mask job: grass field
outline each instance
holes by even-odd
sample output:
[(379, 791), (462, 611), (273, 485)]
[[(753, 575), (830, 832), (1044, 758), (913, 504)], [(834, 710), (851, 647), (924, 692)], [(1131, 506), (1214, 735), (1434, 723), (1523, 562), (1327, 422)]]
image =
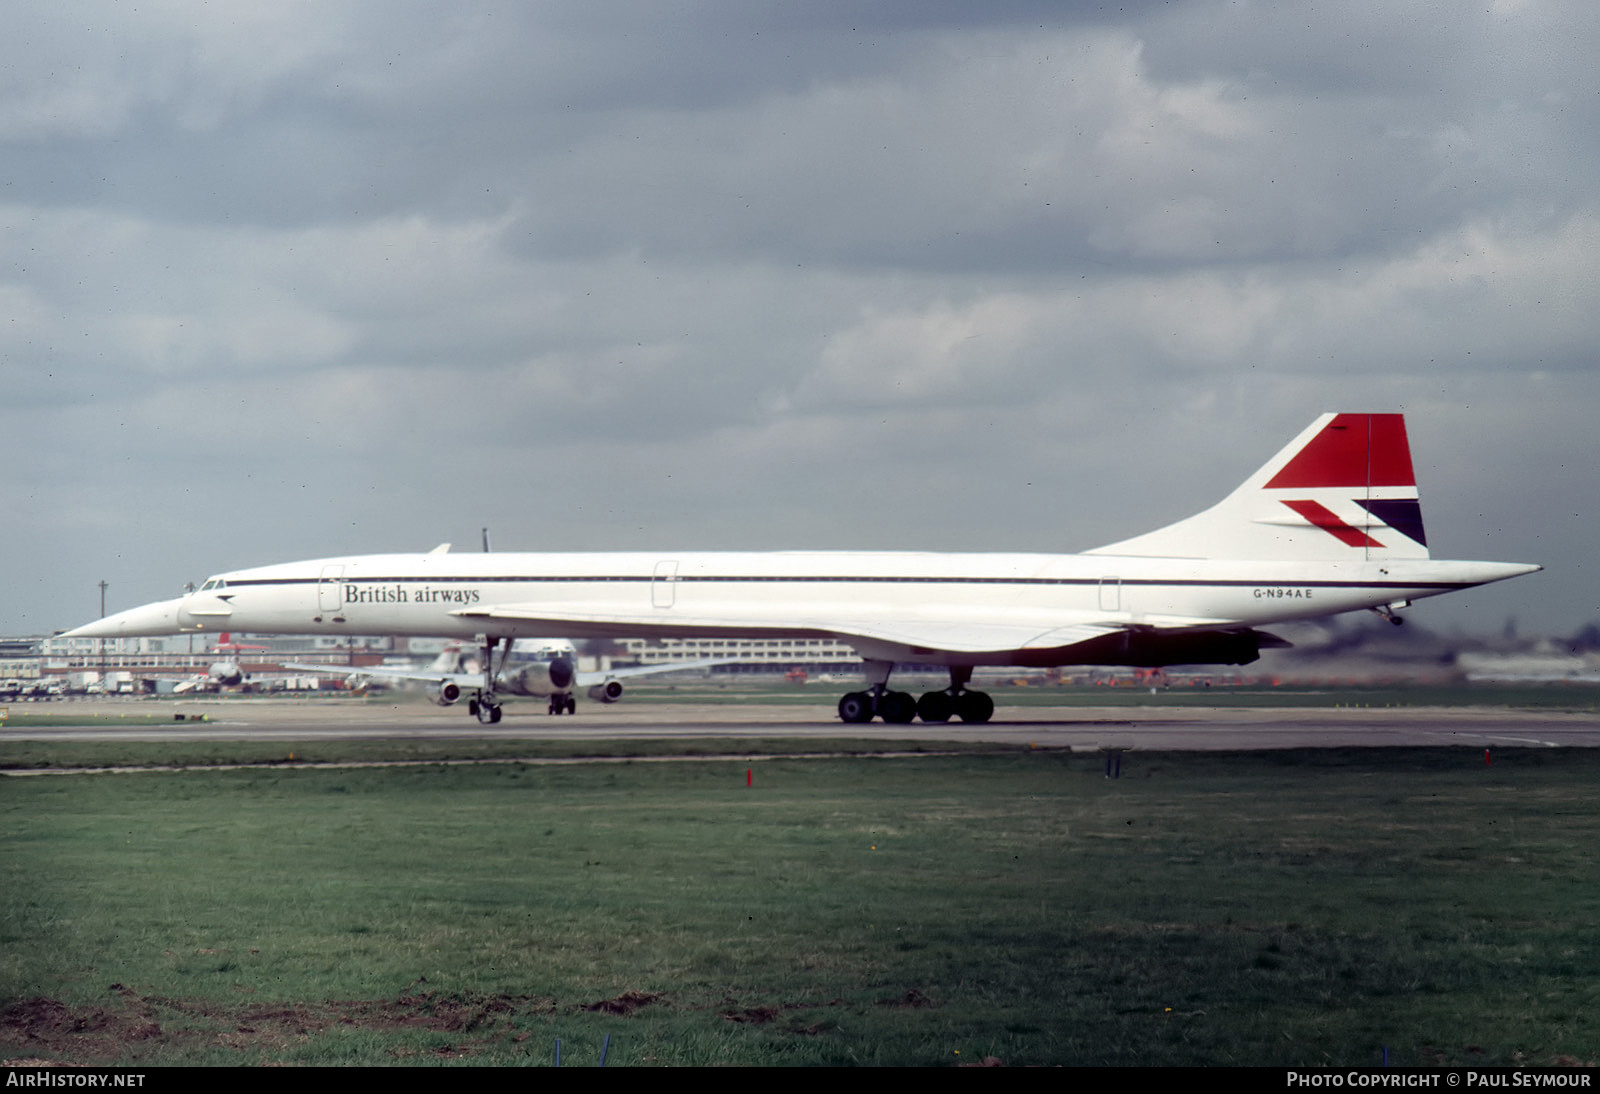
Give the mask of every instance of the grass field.
[(1025, 752), (887, 759), (704, 761), (82, 775), (0, 779), (0, 1057), (95, 1063), (549, 1064), (559, 1038), (565, 1064), (595, 1064), (609, 1036), (608, 1064), (954, 1064), (993, 1056), (1009, 1064), (1368, 1064), (1534, 1063), (1600, 1058), (1600, 965), (1591, 940), (1600, 907), (1598, 757), (1586, 751), (1498, 751), (1492, 768), (1473, 750), (1329, 750), (1285, 753), (1130, 754), (1114, 781), (1099, 755)]

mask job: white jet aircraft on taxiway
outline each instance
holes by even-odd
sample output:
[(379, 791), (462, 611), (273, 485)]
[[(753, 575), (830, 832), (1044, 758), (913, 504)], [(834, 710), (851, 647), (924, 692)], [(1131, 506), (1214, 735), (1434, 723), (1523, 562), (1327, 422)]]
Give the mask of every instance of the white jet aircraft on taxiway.
[[(566, 639), (509, 639), (493, 681), (494, 695), (546, 698), (548, 715), (576, 714), (575, 689), (585, 688), (590, 699), (605, 704), (616, 703), (624, 693), (623, 679), (705, 668), (726, 663), (727, 659), (706, 659), (594, 671), (578, 670), (576, 646)], [(468, 712), (478, 716), (484, 684), (483, 670), (473, 672), (463, 662), (460, 647), (445, 650), (428, 669), (408, 669), (379, 666), (354, 669), (327, 664), (287, 663), (285, 668), (357, 679), (376, 678), (424, 683), (437, 705), (449, 706), (468, 696)], [(491, 712), (490, 721), (499, 721)], [(514, 648), (519, 641), (524, 649)]]
[[(1533, 564), (1432, 560), (1429, 555), (1403, 416), (1398, 414), (1325, 414), (1215, 507), (1162, 529), (1078, 555), (878, 552), (449, 554), (447, 544), (426, 554), (366, 555), (267, 566), (216, 575), (185, 597), (131, 609), (69, 632), (73, 636), (157, 635), (223, 629), (255, 633), (473, 636), (485, 650), (477, 717), (498, 722), (493, 649), (516, 636), (830, 638), (851, 644), (863, 658), (868, 689), (845, 694), (837, 709), (845, 722), (989, 720), (994, 706), (988, 695), (965, 687), (975, 666), (1246, 664), (1284, 641), (1258, 627), (1366, 608), (1389, 618), (1412, 601), (1537, 571)], [(951, 685), (918, 698), (886, 687), (895, 663), (947, 665)]]

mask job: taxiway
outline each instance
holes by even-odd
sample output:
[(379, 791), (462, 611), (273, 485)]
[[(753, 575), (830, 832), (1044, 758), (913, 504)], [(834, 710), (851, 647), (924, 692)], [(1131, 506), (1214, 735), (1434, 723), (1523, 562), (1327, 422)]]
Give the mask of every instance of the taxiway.
[(712, 705), (650, 703), (616, 708), (583, 707), (577, 716), (550, 718), (532, 704), (511, 709), (502, 724), (482, 727), (459, 711), (416, 702), (390, 704), (293, 700), (196, 700), (172, 707), (172, 724), (119, 726), (93, 723), (106, 717), (147, 715), (150, 705), (91, 701), (40, 707), (38, 713), (82, 716), (83, 725), (0, 728), (0, 741), (124, 740), (137, 741), (427, 739), (630, 740), (706, 738), (870, 739), (886, 743), (955, 741), (1011, 744), (1053, 748), (1165, 750), (1246, 750), (1330, 747), (1600, 747), (1600, 717), (1596, 714), (1457, 707), (1347, 708), (1011, 707), (989, 724), (842, 725), (825, 706), (736, 704)]

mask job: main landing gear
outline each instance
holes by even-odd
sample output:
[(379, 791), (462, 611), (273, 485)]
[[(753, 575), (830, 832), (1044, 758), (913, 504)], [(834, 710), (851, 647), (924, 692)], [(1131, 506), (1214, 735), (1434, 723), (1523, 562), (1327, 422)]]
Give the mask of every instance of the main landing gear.
[(570, 715), (575, 714), (576, 708), (575, 700), (572, 695), (564, 693), (557, 693), (550, 696), (547, 714), (557, 716), (564, 713)]
[(877, 717), (890, 724), (907, 724), (919, 717), (925, 722), (947, 722), (954, 716), (967, 723), (988, 723), (994, 712), (994, 702), (987, 693), (967, 690), (965, 685), (970, 680), (972, 669), (967, 666), (950, 666), (951, 685), (947, 690), (929, 692), (916, 699), (910, 693), (887, 690), (887, 679), (893, 667), (893, 662), (867, 660), (864, 665), (870, 690), (847, 693), (838, 703), (840, 721), (857, 724), (866, 723)]

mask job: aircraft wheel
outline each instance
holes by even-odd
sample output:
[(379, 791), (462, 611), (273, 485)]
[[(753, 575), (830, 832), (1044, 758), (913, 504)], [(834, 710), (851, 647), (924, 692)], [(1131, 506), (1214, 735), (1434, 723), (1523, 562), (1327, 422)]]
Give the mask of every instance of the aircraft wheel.
[(986, 693), (975, 691), (966, 691), (956, 698), (955, 711), (962, 721), (976, 724), (987, 723), (993, 715), (994, 705), (992, 698)]
[(866, 692), (851, 692), (842, 697), (838, 705), (838, 715), (842, 722), (858, 724), (870, 722), (874, 715), (874, 706), (871, 695)]
[(917, 713), (923, 722), (940, 723), (948, 722), (954, 713), (954, 703), (951, 696), (942, 690), (923, 694), (917, 702)]
[(575, 699), (569, 695), (566, 700), (566, 713), (569, 715), (575, 715), (576, 711), (576, 706)]
[(479, 701), (476, 714), (480, 723), (485, 725), (497, 723), (501, 720), (501, 708), (497, 705)]
[(885, 723), (900, 724), (907, 724), (913, 721), (917, 714), (917, 702), (909, 693), (897, 692), (886, 692), (882, 697), (879, 704), (879, 713)]

